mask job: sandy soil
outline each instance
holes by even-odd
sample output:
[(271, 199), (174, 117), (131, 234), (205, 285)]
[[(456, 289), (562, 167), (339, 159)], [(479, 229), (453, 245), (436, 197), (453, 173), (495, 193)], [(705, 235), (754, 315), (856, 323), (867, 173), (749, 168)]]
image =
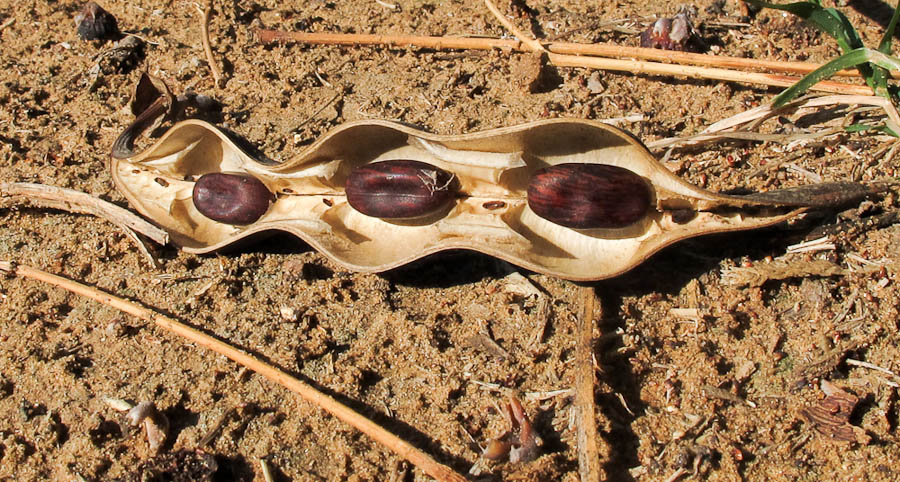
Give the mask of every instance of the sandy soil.
[[(223, 107), (219, 121), (275, 160), (290, 159), (325, 131), (344, 122), (370, 118), (396, 119), (439, 133), (464, 133), (550, 117), (605, 119), (643, 113), (643, 120), (620, 125), (645, 141), (690, 133), (770, 99), (779, 90), (711, 81), (550, 68), (536, 93), (522, 88), (531, 59), (526, 54), (261, 44), (252, 32), (256, 26), (305, 31), (501, 36), (505, 33), (479, 1), (217, 1), (210, 28), (216, 58), (223, 62), (227, 84), (216, 89), (201, 48), (199, 16), (191, 0), (108, 0), (103, 4), (123, 29), (145, 40), (143, 55), (122, 62), (103, 55), (115, 42), (78, 39), (74, 20), (80, 1), (0, 0), (0, 180), (38, 182), (77, 189), (127, 207), (106, 170), (110, 145), (133, 117), (127, 108), (132, 87), (144, 69), (164, 79), (177, 92), (191, 90), (216, 98)], [(536, 299), (509, 292), (510, 265), (470, 252), (445, 253), (381, 275), (347, 273), (290, 236), (275, 237), (237, 253), (198, 257), (167, 246), (158, 250), (161, 268), (151, 268), (124, 234), (104, 220), (12, 202), (0, 211), (0, 257), (80, 280), (169, 314), (255, 353), (322, 388), (462, 473), (471, 469), (486, 442), (506, 429), (497, 407), (516, 389), (544, 442), (542, 457), (530, 463), (492, 463), (481, 477), (491, 480), (578, 480), (571, 394), (540, 395), (572, 387), (577, 284), (527, 272), (522, 273), (549, 298), (549, 315), (542, 316)], [(603, 308), (596, 334), (598, 426), (604, 477), (609, 480), (663, 480), (685, 468), (684, 480), (897, 480), (898, 377), (847, 362), (856, 359), (898, 372), (898, 229), (893, 225), (833, 236), (834, 250), (786, 256), (795, 265), (826, 258), (848, 269), (844, 275), (795, 277), (751, 287), (728, 284), (721, 273), (732, 266), (762, 266), (808, 235), (811, 226), (708, 237), (679, 243), (620, 278), (592, 283)], [(0, 476), (5, 480), (140, 480), (149, 464), (199, 472), (213, 459), (216, 480), (263, 480), (258, 459), (266, 459), (277, 480), (427, 480), (426, 476), (359, 433), (259, 376), (127, 315), (32, 281), (0, 279)], [(717, 190), (761, 190), (810, 183), (810, 172), (824, 180), (884, 180), (895, 174), (883, 137), (848, 134), (799, 145), (729, 143), (673, 152), (668, 165), (686, 180)], [(833, 41), (787, 15), (768, 11), (743, 19), (735, 2), (695, 2), (699, 31), (716, 52), (734, 56), (823, 62), (839, 52)], [(675, 14), (670, 2), (586, 2), (563, 0), (518, 2), (517, 24), (543, 39), (634, 45), (652, 17)], [(871, 439), (847, 444), (820, 434), (799, 413), (823, 400), (820, 380), (828, 380), (861, 399), (849, 420)], [(153, 459), (145, 437), (103, 398), (154, 402), (171, 423), (166, 460)], [(843, 8), (869, 45), (877, 44), (890, 7), (854, 1)], [(890, 194), (843, 214), (848, 219), (893, 211), (897, 200)], [(218, 420), (235, 408), (200, 456), (193, 452)], [(816, 219), (812, 225), (835, 223), (834, 213)], [(701, 317), (685, 317), (675, 309), (697, 309)], [(484, 348), (487, 336), (506, 352)]]

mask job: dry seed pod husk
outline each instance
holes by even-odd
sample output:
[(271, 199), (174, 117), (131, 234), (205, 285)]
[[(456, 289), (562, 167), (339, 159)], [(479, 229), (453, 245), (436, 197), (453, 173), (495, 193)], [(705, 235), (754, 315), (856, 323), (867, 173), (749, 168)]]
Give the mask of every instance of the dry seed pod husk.
[[(694, 186), (678, 178), (659, 163), (639, 141), (623, 131), (601, 123), (577, 119), (553, 119), (463, 135), (435, 135), (398, 123), (373, 119), (343, 124), (322, 136), (296, 159), (273, 166), (250, 157), (220, 130), (200, 120), (186, 120), (175, 125), (144, 152), (111, 160), (112, 175), (117, 187), (137, 210), (167, 230), (174, 242), (190, 253), (209, 253), (226, 247), (255, 234), (278, 229), (295, 234), (338, 264), (355, 271), (374, 272), (389, 270), (441, 250), (466, 249), (482, 252), (535, 271), (575, 280), (597, 280), (621, 274), (662, 248), (681, 239), (710, 233), (758, 228), (781, 222), (800, 212), (803, 208), (779, 206), (777, 201), (721, 195)], [(603, 229), (570, 229), (539, 217), (527, 206), (526, 191), (533, 174), (544, 167), (566, 163), (606, 164), (627, 169), (647, 182), (652, 204), (643, 218), (628, 226)], [(347, 203), (344, 187), (348, 174), (356, 167), (375, 162), (399, 159), (421, 161), (453, 173), (459, 184), (459, 195), (448, 212), (426, 222), (399, 223), (360, 214)], [(244, 226), (219, 223), (202, 216), (191, 202), (192, 186), (201, 175), (216, 172), (244, 172), (261, 180), (277, 199), (257, 222)]]

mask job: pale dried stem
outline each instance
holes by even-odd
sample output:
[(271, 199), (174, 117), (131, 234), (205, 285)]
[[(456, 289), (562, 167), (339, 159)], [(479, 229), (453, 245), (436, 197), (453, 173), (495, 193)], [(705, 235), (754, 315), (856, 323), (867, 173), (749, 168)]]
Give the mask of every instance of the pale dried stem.
[(228, 358), (245, 367), (285, 387), (307, 401), (318, 406), (342, 421), (354, 427), (421, 469), (425, 473), (440, 481), (462, 482), (466, 480), (463, 476), (437, 461), (348, 407), (304, 382), (228, 344), (187, 325), (126, 300), (80, 283), (27, 266), (6, 262), (0, 262), (0, 270), (47, 283), (99, 302), (155, 324), (159, 327), (176, 334), (195, 344), (202, 346)]
[[(769, 103), (740, 113), (712, 124), (698, 134), (694, 135), (661, 139), (647, 143), (648, 148), (657, 149), (676, 145), (689, 146), (722, 139), (731, 139), (757, 141), (779, 141), (783, 142), (806, 138), (811, 139), (846, 131), (842, 129), (826, 129), (816, 132), (787, 135), (779, 134), (768, 134), (751, 132), (768, 119), (801, 109), (841, 105), (869, 105), (882, 108), (889, 119), (900, 125), (900, 114), (892, 103), (887, 98), (871, 95), (834, 95), (830, 96), (801, 98), (777, 108)], [(747, 126), (741, 131), (735, 130), (743, 126)]]
[(136, 232), (161, 245), (166, 245), (169, 241), (168, 234), (132, 212), (108, 202), (80, 191), (35, 183), (0, 183), (0, 196), (23, 198), (34, 204), (70, 212), (95, 215), (114, 224), (124, 231), (135, 243), (140, 251), (155, 265), (155, 260), (142, 240), (134, 233)]
[(547, 52), (546, 50), (537, 40), (526, 35), (516, 28), (498, 9), (491, 0), (483, 0), (486, 6), (499, 22), (515, 36), (518, 40), (527, 45), (530, 50), (534, 52)]
[(212, 8), (212, 0), (209, 0), (205, 9), (196, 3), (195, 6), (201, 15), (201, 38), (202, 44), (214, 81), (216, 88), (222, 88), (222, 77), (212, 51), (209, 36), (209, 25)]
[[(582, 67), (655, 75), (676, 75), (685, 77), (760, 84), (781, 87), (788, 87), (798, 82), (799, 78), (782, 75), (735, 71), (718, 68), (663, 64), (656, 62), (640, 61), (548, 53), (548, 60), (552, 65), (568, 67)], [(545, 48), (536, 40), (526, 36), (512, 25), (490, 0), (483, 0), (486, 6), (496, 18), (533, 52), (546, 52)], [(830, 81), (823, 81), (814, 85), (811, 89), (827, 92), (849, 94), (868, 95), (874, 93), (868, 86), (847, 84)]]
[[(601, 43), (588, 44), (567, 42), (549, 42), (541, 45), (550, 53), (584, 56), (646, 60), (672, 64), (691, 65), (804, 75), (809, 73), (822, 65), (809, 62), (794, 62), (743, 58), (675, 51)], [(490, 50), (494, 49), (524, 51), (532, 50), (518, 39), (501, 39), (486, 37), (400, 35), (386, 34), (350, 34), (319, 32), (289, 32), (267, 29), (259, 29), (255, 32), (262, 43), (295, 42), (311, 44), (356, 46), (371, 45), (375, 46), (416, 47), (439, 50)], [(861, 77), (857, 70), (841, 70), (834, 76)]]
[(579, 459), (579, 468), (580, 480), (593, 482), (601, 480), (601, 471), (600, 460), (597, 443), (597, 433), (595, 417), (593, 351), (593, 323), (596, 306), (595, 294), (592, 287), (585, 286), (580, 290), (579, 297), (581, 310), (578, 315), (576, 331), (575, 366), (576, 373), (575, 382), (575, 424), (577, 428), (577, 448)]
[(799, 99), (777, 108), (770, 104), (766, 104), (740, 113), (729, 118), (716, 122), (705, 129), (702, 134), (726, 131), (735, 128), (740, 125), (752, 123), (756, 126), (770, 118), (788, 111), (793, 111), (803, 108), (819, 107), (844, 104), (849, 105), (870, 105), (883, 108), (890, 119), (900, 124), (900, 116), (893, 104), (883, 97), (871, 95), (836, 95)]
[(871, 363), (853, 359), (848, 358), (844, 361), (849, 365), (856, 366), (865, 368), (881, 372), (890, 376), (897, 380), (900, 380), (900, 376), (896, 373), (888, 369)]
[[(546, 47), (534, 39), (525, 35), (511, 24), (493, 5), (486, 2), (498, 20), (516, 36), (516, 40), (485, 38), (447, 37), (397, 35), (345, 34), (283, 32), (258, 29), (257, 34), (263, 43), (287, 40), (308, 43), (347, 45), (369, 45), (414, 46), (437, 49), (502, 49), (537, 52), (548, 52), (548, 60), (555, 65), (565, 67), (579, 67), (653, 75), (668, 75), (758, 84), (779, 87), (788, 87), (799, 81), (800, 77), (756, 72), (744, 72), (720, 67), (767, 69), (778, 72), (807, 73), (817, 68), (817, 64), (793, 62), (761, 61), (622, 46), (594, 44), (549, 43)], [(873, 94), (868, 86), (829, 81), (824, 81), (813, 86), (812, 90), (835, 93), (866, 95)], [(841, 71), (846, 75), (853, 75), (853, 71)], [(661, 63), (662, 59), (676, 64)]]

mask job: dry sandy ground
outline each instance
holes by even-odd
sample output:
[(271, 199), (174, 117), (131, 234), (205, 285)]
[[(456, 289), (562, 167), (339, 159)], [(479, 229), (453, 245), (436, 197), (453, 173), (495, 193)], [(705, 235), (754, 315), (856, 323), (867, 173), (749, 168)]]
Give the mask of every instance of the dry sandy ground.
[[(275, 160), (290, 159), (330, 128), (357, 119), (392, 118), (438, 133), (459, 134), (551, 117), (603, 119), (642, 114), (644, 119), (620, 125), (645, 141), (697, 133), (705, 126), (765, 102), (779, 91), (739, 84), (549, 67), (536, 93), (522, 88), (530, 56), (506, 52), (437, 51), (409, 48), (262, 45), (252, 32), (256, 26), (305, 31), (500, 36), (506, 34), (479, 1), (216, 1), (210, 27), (215, 55), (224, 65), (226, 85), (216, 89), (202, 50), (195, 2), (183, 0), (108, 0), (102, 5), (117, 18), (121, 30), (139, 35), (146, 43), (143, 55), (122, 65), (100, 55), (114, 42), (79, 40), (73, 19), (82, 3), (66, 0), (0, 0), (0, 180), (38, 182), (77, 189), (127, 207), (110, 180), (107, 164), (111, 144), (133, 117), (127, 108), (132, 87), (144, 69), (164, 79), (177, 93), (191, 90), (211, 96), (223, 105), (218, 121)], [(895, 480), (899, 475), (897, 376), (852, 364), (855, 359), (898, 372), (898, 228), (890, 225), (833, 236), (834, 250), (785, 256), (786, 247), (802, 241), (813, 225), (835, 223), (833, 212), (801, 227), (707, 237), (674, 245), (624, 276), (592, 284), (603, 308), (595, 336), (597, 422), (603, 473), (607, 480), (663, 480), (682, 469), (694, 480)], [(347, 273), (290, 236), (275, 237), (235, 253), (198, 257), (167, 246), (158, 250), (161, 268), (151, 268), (122, 231), (100, 219), (8, 201), (0, 213), (0, 256), (80, 280), (175, 316), (308, 380), (464, 474), (479, 458), (480, 446), (506, 429), (498, 406), (516, 389), (544, 442), (542, 456), (532, 463), (491, 463), (482, 477), (492, 480), (578, 480), (571, 394), (539, 395), (572, 387), (577, 284), (523, 271), (549, 300), (549, 313), (538, 310), (539, 300), (509, 292), (510, 265), (470, 252), (445, 253), (381, 275)], [(259, 458), (267, 460), (277, 480), (426, 480), (426, 476), (362, 435), (261, 377), (240, 370), (235, 364), (117, 311), (26, 279), (0, 279), (0, 476), (7, 480), (138, 480), (151, 455), (142, 431), (131, 429), (103, 397), (154, 402), (172, 424), (164, 454), (175, 454), (174, 468), (187, 471), (187, 457), (225, 414), (237, 408), (203, 450), (217, 463), (216, 480), (262, 480)], [(890, 141), (874, 136), (844, 134), (797, 145), (739, 142), (675, 150), (667, 165), (686, 180), (714, 190), (763, 190), (825, 180), (883, 180), (895, 175), (895, 161), (884, 156)], [(735, 2), (695, 2), (699, 31), (716, 52), (734, 56), (823, 62), (838, 53), (834, 42), (787, 15), (768, 11), (743, 19)], [(516, 24), (543, 39), (634, 45), (652, 17), (675, 14), (671, 2), (527, 1), (517, 3)], [(819, 433), (799, 413), (822, 402), (821, 380), (828, 380), (860, 398), (849, 422), (863, 431), (869, 442), (839, 442)], [(735, 266), (760, 266), (781, 257), (799, 271), (812, 260), (828, 259), (845, 268), (842, 275), (794, 277), (751, 287), (726, 283), (722, 271)], [(844, 10), (870, 46), (876, 44), (891, 8), (879, 2), (851, 2)], [(844, 214), (846, 219), (897, 210), (895, 195), (886, 195)], [(683, 317), (674, 309), (697, 309), (700, 317)], [(486, 336), (506, 352), (485, 348)], [(762, 130), (784, 129), (772, 122)]]

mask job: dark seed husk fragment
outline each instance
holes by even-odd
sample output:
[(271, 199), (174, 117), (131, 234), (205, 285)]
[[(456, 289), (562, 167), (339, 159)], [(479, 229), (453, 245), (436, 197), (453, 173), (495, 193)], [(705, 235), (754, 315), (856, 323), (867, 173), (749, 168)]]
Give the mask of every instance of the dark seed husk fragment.
[(274, 196), (262, 182), (251, 176), (243, 174), (221, 173), (210, 173), (202, 176), (198, 179), (193, 188), (192, 197), (196, 209), (203, 215), (215, 221), (229, 224), (240, 225), (252, 224), (258, 220), (269, 208)]
[(447, 207), (454, 199), (459, 186), (454, 174), (427, 163), (411, 160), (389, 160), (364, 165), (354, 169), (348, 177), (345, 187), (348, 203), (356, 210), (368, 216), (386, 219), (409, 219), (427, 216)]
[(111, 14), (94, 2), (88, 2), (76, 16), (75, 20), (79, 37), (84, 40), (111, 39), (116, 39), (120, 37), (120, 32), (118, 28), (116, 18)]
[(528, 205), (535, 214), (556, 224), (575, 229), (622, 228), (631, 225), (645, 217), (651, 205), (651, 195), (648, 185), (640, 176), (629, 170), (615, 166), (599, 164), (566, 163), (548, 167), (537, 171), (532, 178), (527, 191)]

